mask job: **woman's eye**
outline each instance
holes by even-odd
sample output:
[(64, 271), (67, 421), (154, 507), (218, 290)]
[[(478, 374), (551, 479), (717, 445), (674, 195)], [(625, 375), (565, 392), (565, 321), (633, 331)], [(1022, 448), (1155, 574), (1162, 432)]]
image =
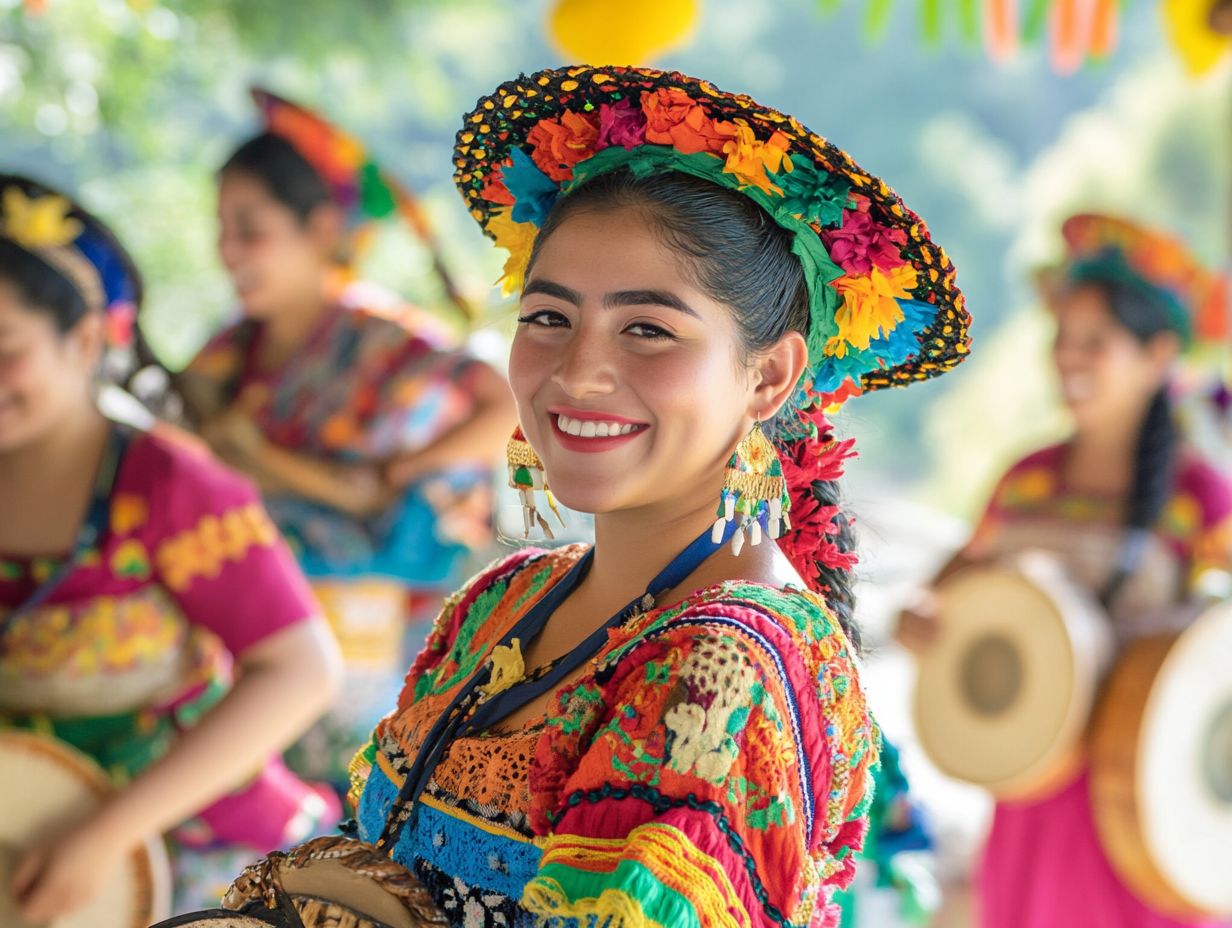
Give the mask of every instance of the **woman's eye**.
[(553, 328), (558, 327), (564, 327), (568, 325), (568, 319), (561, 313), (549, 310), (538, 310), (518, 316), (517, 323), (522, 324)]
[(652, 340), (675, 339), (674, 334), (659, 326), (650, 323), (640, 322), (628, 326), (625, 331), (638, 337)]

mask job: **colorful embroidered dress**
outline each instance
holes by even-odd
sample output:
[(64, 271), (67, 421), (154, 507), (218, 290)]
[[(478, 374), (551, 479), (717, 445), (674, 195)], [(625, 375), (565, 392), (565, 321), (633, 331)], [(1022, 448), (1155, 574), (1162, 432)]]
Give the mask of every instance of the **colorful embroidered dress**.
[[(110, 522), (96, 548), (88, 552), (42, 604), (17, 617), (4, 636), (0, 656), (0, 727), (18, 727), (57, 736), (92, 757), (121, 784), (169, 750), (181, 726), (191, 725), (224, 695), (231, 682), (233, 657), (276, 632), (309, 618), (317, 611), (310, 592), (250, 484), (197, 453), (157, 435), (133, 431), (118, 471), (110, 502)], [(293, 778), (282, 766), (272, 762), (253, 782), (178, 831), (180, 838), (202, 848), (219, 842), (243, 842), (247, 856), (304, 837), (314, 818), (330, 817), (330, 801)], [(17, 607), (54, 571), (61, 557), (13, 557), (0, 552), (0, 617)]]
[[(279, 370), (262, 374), (253, 362), (261, 337), (260, 325), (247, 320), (226, 328), (202, 350), (185, 371), (185, 376), (216, 385), (222, 406), (242, 399), (269, 441), (290, 450), (339, 463), (381, 463), (395, 455), (425, 447), (470, 416), (474, 404), (467, 377), (475, 360), (445, 340), (404, 308), (370, 308), (356, 302), (359, 295), (373, 305), (370, 288), (349, 287), (294, 359)], [(402, 500), (372, 518), (358, 519), (321, 504), (286, 494), (267, 494), (267, 507), (310, 577), (384, 576), (421, 587), (457, 583), (455, 574), (467, 552), (489, 540), (490, 474), (485, 467), (470, 466), (431, 475), (408, 488)]]
[[(1224, 925), (1217, 921), (1185, 923), (1149, 910), (1122, 884), (1104, 855), (1096, 834), (1085, 771), (1053, 796), (1034, 802), (998, 803), (979, 878), (984, 928), (1174, 928), (1181, 925)], [(1037, 546), (1063, 553), (1080, 579), (1097, 589), (1109, 577), (1123, 518), (1120, 501), (1075, 493), (1065, 486), (1062, 474), (1066, 448), (1063, 444), (1032, 454), (1013, 467), (1001, 480), (969, 550), (984, 557)], [(1171, 496), (1156, 527), (1156, 547), (1112, 607), (1113, 622), (1122, 637), (1150, 632), (1149, 618), (1182, 598), (1190, 580), (1206, 569), (1232, 569), (1232, 481), (1190, 452), (1182, 453)]]
[[(833, 924), (829, 890), (850, 880), (853, 853), (862, 840), (877, 733), (867, 713), (847, 639), (821, 600), (809, 593), (732, 581), (636, 617), (614, 631), (578, 682), (558, 690), (547, 717), (515, 730), (497, 730), (453, 742), (391, 855), (418, 873), (455, 925), (488, 926), (531, 923), (537, 915), (578, 923), (675, 926)], [(586, 549), (576, 546), (549, 553), (527, 550), (495, 564), (447, 602), (426, 648), (413, 665), (396, 710), (380, 723), (368, 748), (356, 758), (353, 773), (361, 838), (375, 841), (426, 732), (508, 629), (565, 574)]]

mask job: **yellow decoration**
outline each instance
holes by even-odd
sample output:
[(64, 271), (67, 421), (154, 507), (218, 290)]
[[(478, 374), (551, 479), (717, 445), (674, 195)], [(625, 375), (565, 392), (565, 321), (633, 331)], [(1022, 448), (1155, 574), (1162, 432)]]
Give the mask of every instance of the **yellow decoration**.
[(137, 539), (131, 538), (119, 543), (112, 555), (110, 565), (113, 574), (121, 578), (142, 581), (148, 580), (152, 572), (148, 553), (143, 543)]
[(642, 65), (688, 42), (695, 30), (700, 12), (700, 0), (558, 0), (550, 14), (549, 31), (552, 40), (567, 59), (614, 65)]
[(159, 545), (155, 557), (161, 580), (173, 592), (184, 592), (197, 578), (216, 579), (228, 561), (239, 563), (255, 548), (272, 546), (279, 536), (262, 505), (254, 503), (235, 509), (229, 510), (220, 517), (209, 515), (202, 517), (195, 526), (165, 540)]
[(520, 640), (515, 638), (508, 646), (499, 645), (494, 648), (491, 657), (491, 673), (489, 682), (482, 687), (484, 695), (489, 698), (509, 688), (523, 679), (525, 675), (525, 667), (520, 648)]
[(111, 530), (118, 535), (127, 535), (144, 525), (148, 517), (148, 507), (144, 498), (135, 494), (121, 493), (115, 495), (112, 503), (111, 514)]
[(845, 357), (848, 345), (866, 351), (872, 339), (885, 335), (894, 330), (904, 318), (898, 299), (912, 299), (911, 290), (917, 285), (917, 271), (911, 264), (904, 264), (888, 273), (875, 266), (869, 275), (860, 277), (844, 276), (831, 284), (845, 300), (834, 316), (839, 328), (838, 334), (827, 342), (823, 352), (828, 356)]
[(1232, 44), (1232, 38), (1218, 34), (1209, 25), (1208, 18), (1212, 5), (1211, 0), (1162, 0), (1161, 12), (1167, 34), (1175, 50), (1192, 76), (1200, 76), (1209, 72), (1224, 58)]
[(524, 278), (538, 230), (533, 223), (512, 221), (511, 208), (494, 212), (487, 226), (487, 230), (494, 238), (496, 245), (509, 253), (500, 282), (503, 295), (509, 296), (520, 291), (524, 283)]
[(58, 196), (46, 196), (30, 198), (14, 185), (5, 189), (3, 199), (3, 234), (26, 249), (53, 248), (68, 246), (83, 232), (83, 226), (80, 221), (67, 217), (73, 206), (67, 200)]

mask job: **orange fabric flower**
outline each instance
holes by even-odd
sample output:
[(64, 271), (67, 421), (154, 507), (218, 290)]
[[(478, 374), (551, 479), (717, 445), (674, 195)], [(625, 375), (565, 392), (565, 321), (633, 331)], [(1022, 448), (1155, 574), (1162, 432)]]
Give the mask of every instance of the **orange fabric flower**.
[(685, 154), (705, 152), (720, 155), (724, 146), (735, 134), (735, 126), (731, 123), (712, 120), (701, 106), (684, 91), (677, 88), (659, 88), (654, 91), (642, 92), (641, 104), (647, 120), (646, 139), (650, 143), (668, 145)]
[(532, 160), (553, 181), (562, 182), (572, 178), (574, 165), (590, 157), (595, 153), (599, 130), (599, 120), (597, 115), (564, 111), (559, 119), (543, 119), (531, 130), (526, 139), (533, 147), (531, 154)]
[(790, 144), (788, 138), (777, 130), (768, 141), (763, 142), (757, 139), (752, 129), (745, 120), (736, 119), (734, 137), (725, 143), (722, 150), (727, 158), (724, 171), (737, 177), (743, 185), (755, 186), (765, 192), (782, 195), (783, 190), (769, 181), (767, 170), (778, 173), (784, 166), (788, 172), (793, 168), (787, 152)]

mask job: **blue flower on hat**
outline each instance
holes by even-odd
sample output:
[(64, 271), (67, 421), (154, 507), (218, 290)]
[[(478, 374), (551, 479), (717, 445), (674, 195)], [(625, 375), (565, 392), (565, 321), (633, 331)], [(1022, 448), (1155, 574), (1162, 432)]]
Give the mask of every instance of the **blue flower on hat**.
[(502, 178), (506, 188), (514, 199), (512, 218), (515, 222), (530, 222), (538, 227), (542, 226), (560, 194), (559, 185), (540, 170), (525, 151), (515, 146), (510, 153), (512, 163), (502, 167)]

